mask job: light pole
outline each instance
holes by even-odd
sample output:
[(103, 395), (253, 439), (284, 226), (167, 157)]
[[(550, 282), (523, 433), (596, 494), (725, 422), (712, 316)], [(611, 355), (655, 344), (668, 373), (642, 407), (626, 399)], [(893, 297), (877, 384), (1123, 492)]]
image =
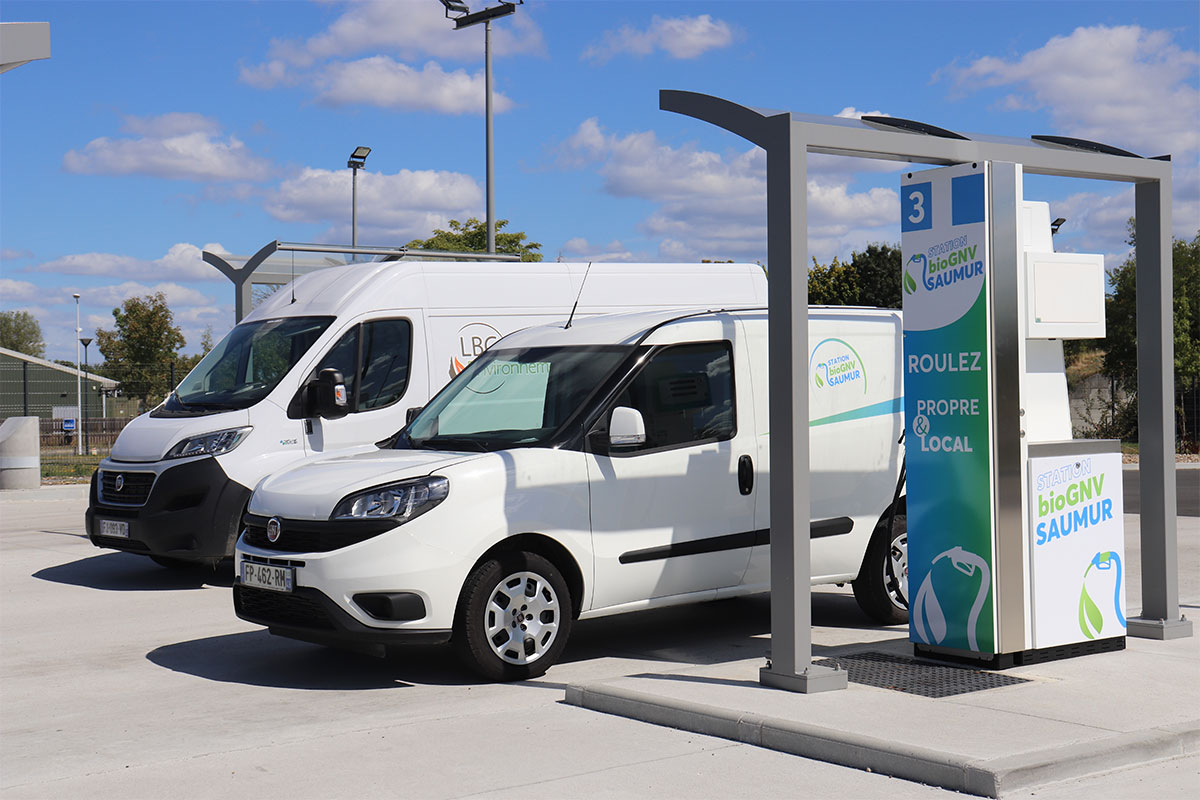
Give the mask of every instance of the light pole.
[[(82, 383), (80, 375), (80, 345), (79, 336), (82, 331), (80, 324), (80, 293), (74, 293), (73, 296), (75, 300), (76, 310), (76, 325), (75, 329), (76, 339), (76, 358), (77, 392), (76, 426), (78, 426), (81, 419), (82, 389)], [(83, 455), (82, 444), (82, 440), (77, 429), (76, 434), (76, 447), (77, 455)]]
[[(487, 253), (496, 254), (495, 235), (493, 131), (492, 92), (492, 74), (490, 40), (490, 20), (515, 13), (516, 3), (502, 2), (497, 6), (470, 14), (468, 6), (460, 0), (439, 0), (446, 8), (446, 17), (455, 21), (455, 29), (459, 30), (481, 23), (485, 24), (485, 114), (486, 184), (486, 209)], [(452, 18), (451, 13), (460, 15)]]
[[(90, 453), (88, 438), (87, 421), (88, 407), (86, 395), (83, 398), (82, 419), (81, 419), (83, 442), (83, 449), (84, 453)], [(84, 359), (84, 383), (86, 387), (86, 379), (88, 368), (88, 347), (92, 340), (90, 337), (80, 337), (79, 342), (83, 345)]]
[(352, 247), (357, 247), (357, 217), (356, 213), (357, 201), (357, 170), (364, 168), (365, 160), (371, 151), (370, 147), (361, 146), (354, 149), (346, 165), (352, 170)]

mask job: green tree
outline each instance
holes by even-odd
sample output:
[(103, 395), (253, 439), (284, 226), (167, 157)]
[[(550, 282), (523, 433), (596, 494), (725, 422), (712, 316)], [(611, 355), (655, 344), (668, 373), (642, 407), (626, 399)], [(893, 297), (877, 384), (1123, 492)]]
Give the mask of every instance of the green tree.
[[(1174, 379), (1176, 386), (1185, 386), (1200, 377), (1200, 230), (1191, 241), (1175, 238), (1172, 249), (1174, 348)], [(1114, 377), (1128, 391), (1135, 391), (1137, 382), (1137, 354), (1135, 261), (1132, 255), (1109, 273), (1112, 289), (1106, 308), (1107, 351), (1104, 361), (1105, 372)], [(1129, 244), (1134, 245), (1133, 220), (1129, 219)]]
[[(120, 380), (125, 395), (140, 398), (143, 402), (158, 401), (171, 391), (171, 364), (180, 360), (179, 350), (187, 344), (181, 331), (174, 323), (173, 315), (162, 292), (127, 299), (120, 308), (113, 308), (115, 330), (96, 330), (96, 339), (98, 347), (105, 360), (106, 372)], [(183, 378), (182, 372), (175, 377)]]
[[(487, 252), (486, 222), (472, 217), (464, 223), (457, 220), (449, 220), (449, 230), (435, 229), (434, 235), (427, 239), (416, 239), (408, 243), (408, 248), (464, 252)], [(505, 233), (501, 231), (510, 221), (500, 218), (496, 223), (496, 249), (497, 253), (520, 254), (521, 260), (531, 262), (542, 261), (541, 243), (528, 241), (525, 232)]]
[(828, 266), (820, 265), (814, 257), (812, 267), (809, 272), (808, 300), (811, 305), (858, 305), (859, 288), (857, 274), (849, 264), (843, 264), (835, 257)]
[(39, 322), (27, 311), (5, 311), (0, 313), (0, 346), (29, 355), (37, 357), (45, 357), (45, 344)]
[(809, 275), (809, 302), (813, 304), (836, 305), (852, 305), (897, 308), (901, 308), (901, 256), (899, 247), (883, 243), (871, 243), (865, 250), (853, 252), (849, 263), (842, 263), (836, 258), (827, 266), (820, 265), (814, 257)]
[(870, 243), (862, 252), (856, 251), (852, 253), (850, 265), (856, 274), (859, 292), (856, 304), (867, 306), (890, 308), (900, 308), (902, 299), (901, 284), (901, 251), (899, 246), (882, 243)]

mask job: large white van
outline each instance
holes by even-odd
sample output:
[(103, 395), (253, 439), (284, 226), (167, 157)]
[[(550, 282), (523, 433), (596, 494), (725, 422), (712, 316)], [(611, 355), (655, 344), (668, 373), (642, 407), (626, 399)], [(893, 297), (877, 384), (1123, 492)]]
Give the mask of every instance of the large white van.
[(251, 490), (265, 476), (308, 456), (371, 445), (405, 426), (408, 416), (492, 343), (516, 329), (567, 318), (575, 306), (576, 317), (634, 309), (762, 304), (766, 298), (766, 279), (761, 266), (728, 264), (627, 264), (373, 262), (321, 270), (301, 277), (266, 300), (212, 350), (159, 407), (129, 423), (93, 477), (86, 524), (90, 540), (100, 547), (145, 554), (166, 565), (215, 561), (231, 555)]
[[(285, 637), (381, 651), (388, 643), (453, 641), (470, 666), (490, 679), (521, 679), (541, 674), (562, 652), (574, 619), (762, 591), (769, 589), (769, 476), (767, 315), (763, 309), (724, 312), (642, 312), (527, 329), (497, 342), (436, 396), (405, 429), (370, 452), (311, 459), (266, 478), (254, 491), (237, 551), (234, 595), (236, 614)], [(875, 309), (815, 308), (810, 310), (812, 582), (852, 582), (867, 613), (888, 623), (906, 620), (905, 515), (898, 485), (902, 423), (900, 313)]]

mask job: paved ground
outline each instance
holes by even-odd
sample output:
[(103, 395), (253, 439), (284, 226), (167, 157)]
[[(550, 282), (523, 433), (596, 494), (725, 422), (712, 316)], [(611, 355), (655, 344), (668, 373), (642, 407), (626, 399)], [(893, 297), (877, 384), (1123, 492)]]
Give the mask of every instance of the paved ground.
[[(567, 684), (592, 684), (637, 675), (700, 672), (760, 658), (767, 645), (770, 614), (762, 597), (585, 622), (578, 625), (563, 662), (541, 680), (511, 685), (479, 685), (443, 650), (419, 650), (382, 661), (275, 638), (232, 616), (228, 575), (165, 571), (142, 557), (97, 550), (82, 537), (83, 488), (65, 487), (0, 495), (0, 793), (4, 797), (183, 798), (255, 793), (310, 798), (367, 797), (710, 797), (931, 798), (952, 796), (941, 789), (568, 706), (562, 702)], [(1185, 797), (1197, 790), (1200, 759), (1193, 757), (1037, 789), (1038, 798)], [(898, 639), (902, 630), (869, 628), (845, 591), (814, 597), (815, 640), (825, 648)], [(1181, 595), (1187, 608), (1200, 608), (1200, 529), (1181, 520)], [(899, 737), (901, 721), (880, 716), (878, 734)], [(1153, 681), (1153, 676), (1138, 673), (1129, 681)], [(1137, 607), (1135, 580), (1128, 605)]]
[[(1179, 464), (1176, 469), (1177, 513), (1181, 516), (1200, 517), (1200, 464)], [(1126, 513), (1140, 513), (1140, 473), (1135, 465), (1127, 465), (1123, 471), (1123, 488), (1124, 506)]]

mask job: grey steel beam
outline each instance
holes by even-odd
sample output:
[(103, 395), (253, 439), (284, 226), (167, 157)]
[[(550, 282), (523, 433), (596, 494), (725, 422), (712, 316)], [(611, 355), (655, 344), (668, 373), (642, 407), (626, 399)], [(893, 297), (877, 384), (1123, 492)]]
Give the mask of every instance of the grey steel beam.
[(1178, 603), (1178, 572), (1175, 461), (1173, 319), (1173, 279), (1171, 221), (1171, 183), (1169, 179), (1135, 186), (1136, 310), (1141, 524), (1140, 528), (1142, 615), (1128, 620), (1128, 635), (1162, 639), (1182, 638), (1192, 635), (1192, 623), (1181, 616)]

